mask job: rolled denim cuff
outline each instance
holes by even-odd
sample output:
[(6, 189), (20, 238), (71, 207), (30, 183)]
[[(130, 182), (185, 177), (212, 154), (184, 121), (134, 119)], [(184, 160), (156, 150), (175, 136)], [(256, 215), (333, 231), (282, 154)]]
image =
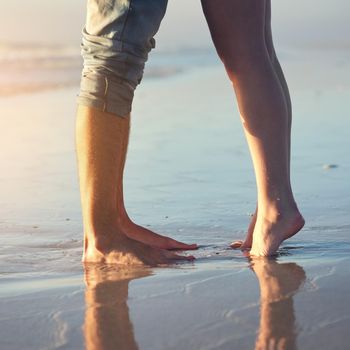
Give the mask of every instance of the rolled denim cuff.
[(110, 74), (96, 71), (84, 71), (81, 80), (80, 93), (77, 100), (78, 104), (96, 108), (104, 112), (111, 113), (121, 117), (126, 117), (131, 111), (135, 87), (126, 81), (115, 77), (111, 77)]
[[(82, 73), (80, 91), (78, 98), (78, 104), (84, 104), (120, 116), (124, 116), (130, 113), (135, 90), (137, 86), (142, 80), (144, 68), (150, 51), (153, 45), (142, 48), (132, 44), (123, 42), (119, 40), (98, 36), (88, 34), (84, 28), (83, 32), (82, 51), (82, 55), (84, 59), (84, 68)], [(152, 39), (151, 44), (155, 43)]]
[(148, 54), (155, 45), (154, 36), (158, 30), (166, 9), (167, 0), (88, 0), (86, 25), (83, 30), (82, 47), (82, 54), (84, 61), (84, 67), (81, 80), (81, 89), (78, 99), (78, 103), (94, 107), (119, 116), (125, 116), (130, 113), (135, 89), (141, 81)]

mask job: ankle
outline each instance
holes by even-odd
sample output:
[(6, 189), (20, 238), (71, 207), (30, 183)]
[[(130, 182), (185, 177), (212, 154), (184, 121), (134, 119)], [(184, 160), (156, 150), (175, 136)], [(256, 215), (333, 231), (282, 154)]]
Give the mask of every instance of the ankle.
[(96, 250), (102, 251), (106, 250), (111, 244), (113, 241), (113, 237), (110, 235), (97, 234), (93, 232), (89, 231), (89, 232), (84, 234), (84, 240), (85, 244), (84, 245), (84, 249), (85, 251), (98, 249)]
[(300, 215), (297, 205), (293, 198), (287, 200), (283, 200), (279, 198), (274, 199), (276, 200), (270, 200), (262, 201), (259, 204), (258, 216), (261, 216), (269, 219), (273, 221), (277, 221), (288, 216)]
[(88, 249), (106, 250), (118, 237), (122, 235), (121, 227), (117, 224), (115, 220), (103, 218), (98, 218), (98, 219), (94, 217), (84, 221), (84, 230), (85, 250)]
[(124, 207), (122, 207), (116, 211), (116, 214), (114, 218), (115, 224), (116, 226), (120, 228), (124, 227), (132, 221), (128, 215)]
[(85, 231), (99, 232), (108, 231), (112, 229), (121, 229), (126, 224), (131, 221), (126, 212), (124, 208), (113, 208), (115, 209), (93, 210), (87, 210), (83, 212), (84, 226)]

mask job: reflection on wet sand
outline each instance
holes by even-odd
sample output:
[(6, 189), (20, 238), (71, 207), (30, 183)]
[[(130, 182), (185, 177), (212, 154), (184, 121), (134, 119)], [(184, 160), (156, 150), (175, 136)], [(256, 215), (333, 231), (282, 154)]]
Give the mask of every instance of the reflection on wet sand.
[[(91, 350), (115, 350), (138, 350), (138, 345), (135, 340), (133, 326), (130, 319), (128, 304), (127, 306), (129, 282), (133, 280), (151, 275), (151, 269), (119, 269), (97, 265), (85, 266), (85, 274), (86, 288), (85, 295), (86, 305), (85, 320), (83, 329), (86, 349)], [(260, 324), (255, 346), (255, 350), (296, 350), (297, 346), (296, 341), (297, 337), (296, 322), (293, 301), (293, 297), (305, 280), (306, 276), (303, 268), (294, 263), (279, 263), (275, 260), (266, 258), (253, 258), (249, 263), (259, 281), (260, 289)]]
[(259, 281), (260, 289), (260, 303), (261, 309), (259, 330), (255, 346), (255, 350), (293, 350), (297, 349), (296, 340), (297, 334), (293, 301), (293, 297), (305, 280), (306, 277), (304, 269), (295, 263), (287, 263), (279, 264), (276, 260), (265, 258), (256, 258), (251, 261), (251, 266)]
[(85, 280), (86, 284), (85, 299), (86, 303), (85, 322), (83, 327), (86, 349), (91, 350), (108, 350), (113, 349), (124, 350), (134, 350), (139, 349), (134, 337), (133, 327), (129, 315), (129, 309), (127, 303), (129, 282), (134, 279), (145, 277), (151, 275), (151, 271), (144, 269), (123, 269), (109, 268), (105, 266), (95, 266), (85, 266)]

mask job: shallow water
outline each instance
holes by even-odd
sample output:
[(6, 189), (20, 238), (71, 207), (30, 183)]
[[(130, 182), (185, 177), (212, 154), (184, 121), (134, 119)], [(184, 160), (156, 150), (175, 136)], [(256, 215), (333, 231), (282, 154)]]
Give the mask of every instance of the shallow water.
[[(77, 258), (70, 261), (72, 272), (66, 267), (59, 272), (56, 265), (53, 272), (47, 264), (42, 269), (38, 263), (35, 267), (41, 271), (3, 276), (0, 302), (1, 314), (1, 348), (12, 349), (76, 349), (80, 348), (95, 349), (197, 349), (268, 348), (266, 344), (279, 343), (281, 349), (330, 349), (344, 349), (349, 325), (349, 242), (339, 241), (328, 244), (322, 242), (316, 243), (301, 240), (301, 242), (286, 245), (277, 260), (258, 259), (250, 261), (237, 252), (227, 251), (224, 246), (212, 246), (209, 250), (221, 253), (209, 257), (205, 254), (194, 263), (167, 269), (137, 270), (120, 270), (104, 267), (82, 270)], [(47, 261), (45, 252), (41, 261)]]
[[(283, 63), (291, 88), (294, 110), (292, 169), (294, 190), (307, 224), (300, 234), (289, 240), (281, 247), (277, 260), (256, 259), (251, 261), (241, 253), (227, 248), (229, 242), (243, 237), (255, 202), (255, 184), (249, 157), (230, 86), (221, 67), (207, 59), (207, 64), (194, 65), (162, 79), (147, 79), (137, 92), (125, 182), (127, 207), (131, 215), (138, 223), (178, 239), (201, 244), (194, 263), (164, 269), (116, 271), (106, 267), (84, 270), (80, 263), (82, 241), (81, 224), (73, 139), (76, 87), (0, 99), (1, 129), (7, 131), (0, 140), (0, 146), (7, 151), (1, 154), (0, 197), (0, 349), (198, 349), (267, 348), (266, 342), (277, 344), (283, 349), (346, 349), (350, 314), (350, 241), (349, 230), (350, 187), (348, 102), (350, 95), (348, 57), (343, 53), (318, 56), (316, 51), (285, 53)], [(332, 61), (333, 75), (324, 68)]]

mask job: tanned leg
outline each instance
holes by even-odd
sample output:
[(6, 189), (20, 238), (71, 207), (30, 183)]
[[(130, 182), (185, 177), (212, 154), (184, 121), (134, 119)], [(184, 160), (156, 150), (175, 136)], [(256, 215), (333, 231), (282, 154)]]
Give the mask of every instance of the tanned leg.
[[(128, 237), (126, 218), (122, 195), (123, 168), (125, 160), (129, 130), (130, 116), (123, 118), (85, 106), (78, 106), (76, 129), (76, 144), (80, 185), (84, 232), (84, 245), (83, 262), (99, 262), (126, 265), (143, 265), (154, 266), (169, 263), (180, 260), (192, 260), (194, 257), (186, 257), (142, 243)], [(145, 233), (141, 231), (138, 237), (142, 240), (148, 240), (141, 236)]]
[(128, 121), (127, 130), (122, 146), (123, 150), (123, 157), (122, 157), (120, 173), (121, 177), (117, 181), (117, 185), (120, 189), (117, 195), (117, 201), (119, 201), (118, 210), (116, 214), (116, 219), (122, 222), (123, 231), (128, 237), (154, 247), (163, 249), (172, 250), (193, 250), (198, 248), (197, 244), (186, 244), (165, 236), (156, 233), (133, 222), (128, 215), (126, 211), (124, 203), (123, 186), (123, 177), (124, 169), (126, 161), (127, 151), (129, 141), (130, 129), (130, 124), (129, 117)]
[[(290, 165), (291, 143), (291, 136), (292, 114), (292, 108), (290, 95), (287, 83), (282, 69), (276, 54), (275, 49), (273, 43), (271, 23), (271, 0), (266, 0), (265, 27), (265, 39), (266, 47), (268, 51), (271, 61), (276, 73), (282, 88), (287, 106), (288, 124), (288, 154), (289, 162), (288, 160), (289, 174), (290, 172)], [(257, 213), (258, 207), (256, 207), (254, 214), (253, 214), (248, 228), (246, 237), (244, 241), (236, 241), (231, 244), (231, 248), (249, 249), (251, 248), (253, 236), (254, 229), (257, 217)]]
[(119, 267), (115, 269), (106, 269), (97, 264), (90, 264), (85, 266), (85, 281), (86, 285), (85, 294), (85, 321), (83, 327), (83, 332), (85, 340), (85, 345), (84, 349), (89, 350), (138, 350), (139, 348), (135, 339), (133, 326), (128, 305), (128, 297), (129, 283), (136, 279), (146, 277), (152, 275), (152, 270), (145, 268), (137, 268)]
[(304, 221), (298, 209), (293, 196), (289, 175), (288, 110), (282, 87), (268, 53), (265, 40), (265, 22), (266, 0), (202, 0), (203, 9), (218, 53), (225, 66), (226, 70), (234, 88), (246, 137), (254, 166), (258, 195), (258, 212), (253, 234), (251, 255), (265, 256), (275, 254), (282, 241), (296, 234), (304, 226)]

